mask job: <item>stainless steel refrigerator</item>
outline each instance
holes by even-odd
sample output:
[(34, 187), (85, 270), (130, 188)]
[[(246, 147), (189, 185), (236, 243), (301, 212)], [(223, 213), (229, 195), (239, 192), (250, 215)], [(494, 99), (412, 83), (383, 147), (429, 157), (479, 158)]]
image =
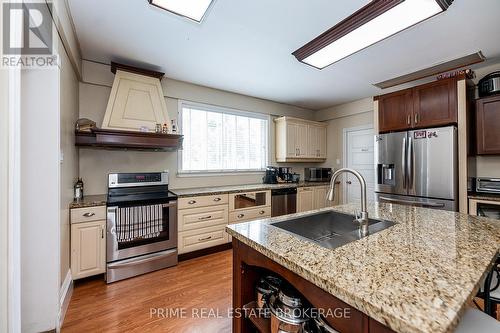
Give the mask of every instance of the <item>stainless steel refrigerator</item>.
[(375, 196), (377, 201), (403, 204), (454, 211), (458, 210), (457, 130), (455, 126), (425, 129), (375, 135), (375, 163), (376, 173)]

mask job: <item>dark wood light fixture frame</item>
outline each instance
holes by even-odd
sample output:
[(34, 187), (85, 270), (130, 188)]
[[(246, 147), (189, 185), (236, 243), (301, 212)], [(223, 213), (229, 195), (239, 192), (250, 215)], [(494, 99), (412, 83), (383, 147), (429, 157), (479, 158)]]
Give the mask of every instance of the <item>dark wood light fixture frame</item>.
[[(405, 1), (406, 0), (372, 0), (371, 2), (337, 24), (314, 39), (292, 53), (298, 61), (303, 62), (303, 60), (339, 39), (353, 31), (389, 10)], [(435, 0), (444, 11), (452, 4), (453, 0)], [(368, 47), (374, 44), (365, 46)]]

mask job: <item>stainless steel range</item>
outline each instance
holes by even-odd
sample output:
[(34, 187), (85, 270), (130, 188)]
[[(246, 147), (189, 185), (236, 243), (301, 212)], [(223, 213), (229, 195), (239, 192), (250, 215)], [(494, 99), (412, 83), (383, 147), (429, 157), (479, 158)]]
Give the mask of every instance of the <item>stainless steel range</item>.
[(157, 173), (127, 173), (109, 174), (108, 185), (107, 230), (107, 258), (106, 281), (109, 283), (156, 270), (176, 265), (177, 261), (177, 196), (168, 190), (168, 172), (159, 172)]

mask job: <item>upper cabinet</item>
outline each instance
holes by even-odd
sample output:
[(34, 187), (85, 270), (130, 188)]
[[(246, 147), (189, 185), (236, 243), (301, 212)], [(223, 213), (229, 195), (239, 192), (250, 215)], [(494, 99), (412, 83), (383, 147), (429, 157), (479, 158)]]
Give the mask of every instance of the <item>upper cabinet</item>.
[(375, 97), (379, 104), (378, 116), (379, 120), (379, 132), (386, 132), (449, 125), (457, 122), (458, 113), (457, 108), (457, 82), (455, 78), (451, 78), (433, 82), (412, 88)]
[(500, 95), (478, 99), (476, 102), (476, 121), (477, 143), (477, 154), (500, 154)]
[(327, 157), (327, 124), (288, 117), (282, 117), (275, 120), (276, 126), (276, 158), (277, 162), (319, 162), (324, 161)]

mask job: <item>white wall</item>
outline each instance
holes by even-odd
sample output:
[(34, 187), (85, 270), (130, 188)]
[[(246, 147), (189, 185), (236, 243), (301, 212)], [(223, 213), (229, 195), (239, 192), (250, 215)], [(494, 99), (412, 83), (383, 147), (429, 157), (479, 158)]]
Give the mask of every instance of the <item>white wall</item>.
[[(323, 166), (337, 169), (343, 167), (343, 148), (344, 144), (343, 131), (346, 128), (351, 128), (363, 125), (373, 125), (373, 98), (365, 98), (359, 100), (317, 111), (315, 115), (315, 120), (320, 121), (324, 121), (328, 123), (327, 133), (328, 139), (327, 151), (328, 157)], [(341, 182), (338, 193), (343, 193), (342, 184)], [(339, 202), (344, 202), (341, 198)]]
[(59, 69), (43, 69), (39, 70), (31, 69), (22, 71), (21, 82), (21, 210), (21, 291), (22, 331), (27, 333), (45, 331), (55, 329), (59, 310), (59, 268), (60, 239), (59, 232), (60, 221), (59, 134)]
[[(80, 175), (85, 182), (85, 194), (102, 194), (107, 192), (107, 174), (111, 172), (124, 172), (170, 170), (170, 188), (181, 188), (211, 186), (258, 183), (262, 182), (262, 173), (257, 174), (192, 177), (177, 177), (177, 152), (148, 152), (126, 151), (113, 151), (86, 149), (80, 149)], [(162, 84), (170, 119), (178, 119), (178, 99), (186, 100), (272, 115), (286, 115), (309, 119), (314, 118), (314, 112), (309, 110), (251, 97), (164, 78)], [(79, 109), (80, 117), (89, 118), (97, 122), (99, 127), (102, 123), (114, 76), (111, 72), (109, 66), (83, 60), (83, 83), (80, 83), (80, 95)], [(272, 133), (270, 143), (271, 157), (270, 164), (275, 164), (274, 143), (274, 126), (271, 126)], [(295, 171), (303, 174), (303, 168), (309, 165), (297, 163), (285, 165), (293, 167)]]
[(7, 304), (8, 296), (8, 226), (8, 168), (9, 152), (8, 145), (9, 131), (8, 127), (9, 121), (8, 113), (9, 109), (8, 102), (8, 86), (9, 82), (8, 77), (8, 71), (0, 69), (0, 159), (3, 163), (0, 163), (0, 332), (7, 332), (8, 324), (8, 302)]
[(78, 118), (78, 103), (79, 83), (75, 72), (67, 54), (62, 49), (60, 55), (61, 59), (60, 82), (60, 149), (63, 159), (60, 165), (60, 175), (61, 179), (60, 188), (61, 193), (60, 202), (60, 273), (61, 286), (70, 268), (70, 237), (69, 204), (73, 199), (73, 185), (78, 177), (79, 163), (78, 149), (74, 146), (74, 127), (75, 123)]

